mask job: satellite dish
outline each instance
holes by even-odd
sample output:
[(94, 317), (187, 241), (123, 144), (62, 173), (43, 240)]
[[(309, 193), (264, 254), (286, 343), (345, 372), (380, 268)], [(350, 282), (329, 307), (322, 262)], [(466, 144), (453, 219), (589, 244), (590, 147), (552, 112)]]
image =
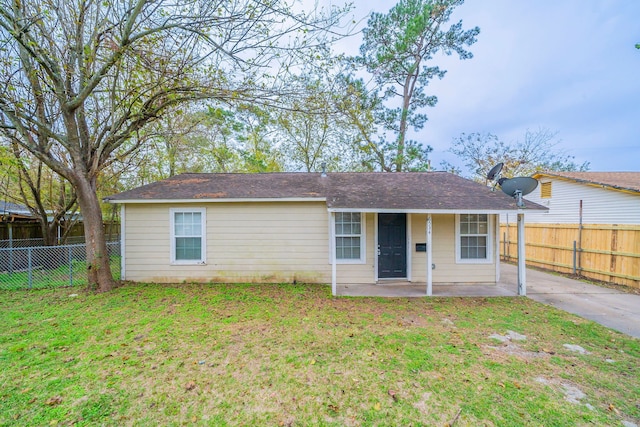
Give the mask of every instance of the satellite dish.
[[(488, 172), (486, 177), (487, 181), (496, 181), (500, 174), (503, 168), (504, 163), (500, 162), (491, 168), (492, 169)], [(494, 183), (492, 186), (491, 191), (495, 191), (495, 190), (497, 183)]]
[(488, 172), (487, 176), (487, 180), (492, 181), (500, 174), (503, 168), (504, 164), (501, 162), (492, 167), (492, 169)]
[(522, 197), (530, 193), (537, 187), (538, 183), (536, 179), (528, 177), (517, 177), (513, 178), (504, 180), (501, 184), (501, 188), (504, 193), (512, 197), (517, 198), (517, 207), (524, 207), (524, 203)]

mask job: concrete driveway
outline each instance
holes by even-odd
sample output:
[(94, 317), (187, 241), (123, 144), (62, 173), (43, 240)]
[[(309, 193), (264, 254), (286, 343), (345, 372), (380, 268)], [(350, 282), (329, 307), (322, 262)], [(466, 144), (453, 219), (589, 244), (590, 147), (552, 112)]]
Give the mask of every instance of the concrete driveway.
[[(640, 295), (631, 294), (582, 282), (560, 276), (529, 269), (526, 269), (527, 296), (532, 299), (541, 302), (594, 321), (603, 325), (634, 337), (640, 338)], [(517, 291), (517, 266), (502, 263), (501, 268), (501, 279), (498, 286), (506, 290)]]

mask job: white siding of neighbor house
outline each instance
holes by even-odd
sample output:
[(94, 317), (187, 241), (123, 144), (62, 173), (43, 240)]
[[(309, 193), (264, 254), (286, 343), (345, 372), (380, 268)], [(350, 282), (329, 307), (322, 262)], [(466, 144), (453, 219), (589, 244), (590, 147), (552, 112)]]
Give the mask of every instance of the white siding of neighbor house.
[[(442, 284), (451, 283), (496, 283), (495, 255), (492, 254), (492, 263), (474, 264), (462, 264), (456, 263), (455, 228), (455, 214), (438, 214), (432, 216), (433, 263), (436, 267), (433, 271), (433, 282)], [(412, 265), (412, 282), (426, 282), (426, 252), (415, 252), (415, 243), (425, 243), (426, 214), (413, 214), (411, 219), (412, 229), (411, 237)], [(495, 236), (490, 236), (493, 254)], [(490, 215), (489, 220), (495, 222), (494, 216)]]
[[(304, 203), (223, 203), (174, 205), (164, 204), (129, 204), (125, 206), (126, 223), (125, 237), (126, 257), (126, 280), (158, 282), (160, 283), (190, 281), (199, 282), (255, 282), (259, 283), (286, 282), (329, 283), (331, 270), (328, 260), (328, 218), (325, 204), (321, 202)], [(170, 261), (170, 248), (169, 209), (182, 206), (186, 208), (206, 207), (207, 262), (203, 265), (172, 265)]]
[[(583, 211), (582, 224), (640, 224), (640, 193), (634, 194), (615, 190), (605, 187), (599, 187), (565, 180), (546, 177), (542, 177), (538, 186), (533, 192), (524, 198), (549, 208), (549, 212), (537, 212), (525, 213), (525, 223), (579, 224), (580, 200), (583, 200)], [(541, 198), (541, 190), (543, 182), (551, 182), (551, 198)], [(516, 222), (516, 214), (509, 214), (508, 221), (512, 223)], [(503, 215), (501, 222), (506, 223), (508, 218)]]

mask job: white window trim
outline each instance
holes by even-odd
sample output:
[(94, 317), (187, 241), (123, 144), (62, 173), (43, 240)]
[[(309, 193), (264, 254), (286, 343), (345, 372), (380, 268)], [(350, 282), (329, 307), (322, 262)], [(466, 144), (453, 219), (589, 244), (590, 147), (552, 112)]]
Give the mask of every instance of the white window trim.
[[(331, 225), (331, 230), (332, 242), (331, 246), (332, 253), (335, 258), (336, 264), (366, 264), (366, 258), (366, 213), (357, 211), (351, 211), (348, 213), (360, 213), (361, 222), (360, 245), (360, 259), (341, 259), (336, 256), (337, 238), (343, 236), (337, 236), (335, 232), (335, 225), (336, 221), (335, 217), (335, 213), (331, 215), (332, 222)], [(353, 235), (350, 237), (357, 237), (357, 235)]]
[(406, 229), (405, 233), (406, 237), (406, 265), (407, 281), (412, 282), (412, 253), (413, 255), (412, 246), (412, 219), (413, 215), (409, 214), (406, 214)]
[(460, 227), (460, 214), (455, 214), (455, 242), (456, 264), (493, 264), (493, 232), (495, 219), (493, 221), (494, 215), (490, 214), (487, 214), (487, 255), (486, 259), (464, 259), (460, 257), (461, 246), (460, 242), (461, 238)]
[[(206, 247), (206, 208), (188, 208), (170, 208), (170, 265), (205, 265), (207, 260)], [(201, 213), (201, 240), (202, 244), (201, 251), (201, 260), (176, 260), (175, 233), (175, 213)]]

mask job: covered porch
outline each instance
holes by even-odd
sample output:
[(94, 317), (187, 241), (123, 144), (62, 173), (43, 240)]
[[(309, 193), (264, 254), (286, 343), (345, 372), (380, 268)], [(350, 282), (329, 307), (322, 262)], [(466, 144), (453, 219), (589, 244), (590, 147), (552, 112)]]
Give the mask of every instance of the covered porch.
[[(526, 294), (519, 291), (518, 280), (519, 280), (518, 267), (510, 264), (501, 263), (501, 269), (500, 280), (496, 283), (460, 284), (432, 284), (431, 291), (431, 296), (438, 297), (511, 297)], [(428, 295), (426, 282), (384, 282), (376, 284), (343, 284), (337, 285), (336, 296), (372, 297), (424, 297)]]
[[(514, 289), (502, 287), (500, 266), (499, 211), (491, 210), (461, 210), (435, 211), (415, 209), (407, 210), (396, 209), (392, 210), (372, 209), (365, 210), (330, 209), (330, 253), (332, 294), (338, 296), (382, 296), (386, 297), (405, 296), (501, 296), (526, 295), (526, 281), (524, 263), (524, 213), (518, 209), (518, 266)], [(347, 229), (356, 233), (348, 234), (346, 240), (355, 247), (355, 259), (338, 258), (344, 254), (343, 241)]]

